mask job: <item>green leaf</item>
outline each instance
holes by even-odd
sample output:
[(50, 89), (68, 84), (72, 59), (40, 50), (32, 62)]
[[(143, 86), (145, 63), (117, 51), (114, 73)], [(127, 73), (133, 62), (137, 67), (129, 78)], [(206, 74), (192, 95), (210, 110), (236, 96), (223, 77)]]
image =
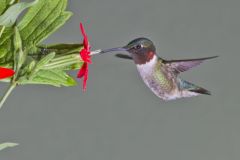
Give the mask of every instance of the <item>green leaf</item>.
[(28, 8), (34, 5), (39, 1), (37, 0), (33, 1), (35, 2), (28, 2), (30, 3), (24, 2), (17, 3), (9, 7), (0, 17), (0, 25), (8, 27), (12, 26), (16, 21), (18, 17), (22, 12), (23, 11)]
[[(31, 51), (31, 50), (35, 51), (37, 47), (35, 47), (55, 31), (59, 28), (69, 19), (72, 14), (71, 12), (67, 12), (65, 11), (67, 3), (67, 0), (39, 0), (39, 2), (35, 5), (30, 8), (21, 20), (18, 25), (17, 25), (21, 35), (23, 48), (28, 50)], [(6, 28), (0, 40), (0, 64), (10, 63), (9, 62), (12, 58), (11, 46), (12, 44), (11, 37), (14, 33), (12, 28)]]
[(0, 0), (0, 15), (4, 12), (11, 1), (12, 0)]
[(0, 151), (7, 148), (12, 147), (14, 147), (18, 145), (17, 143), (4, 143), (0, 144)]
[(21, 21), (18, 25), (20, 29), (23, 36), (22, 38), (25, 46), (34, 46), (38, 44), (48, 37), (51, 34), (64, 24), (70, 17), (72, 14), (71, 12), (67, 12), (65, 11), (67, 3), (67, 0), (40, 0), (36, 5), (30, 8)]
[(25, 80), (19, 83), (22, 84), (41, 84), (50, 85), (58, 87), (63, 86), (72, 86), (76, 85), (76, 81), (66, 73), (63, 71), (59, 69), (54, 69), (50, 70), (40, 70), (35, 74), (34, 74), (33, 78), (29, 80)]
[(12, 52), (11, 52), (13, 43), (12, 41), (12, 37), (10, 36), (12, 36), (14, 32), (14, 28), (12, 27), (9, 27), (5, 28), (5, 29), (1, 37), (0, 38), (0, 62), (2, 65), (5, 61), (6, 63), (6, 59), (5, 57), (7, 53), (10, 53), (11, 56), (12, 54)]

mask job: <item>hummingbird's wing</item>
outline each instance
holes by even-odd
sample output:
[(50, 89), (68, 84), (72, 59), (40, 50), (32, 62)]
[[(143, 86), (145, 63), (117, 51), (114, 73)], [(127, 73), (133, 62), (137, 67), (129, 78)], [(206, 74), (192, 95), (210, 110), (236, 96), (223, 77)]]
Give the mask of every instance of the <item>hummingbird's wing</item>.
[(115, 56), (118, 58), (127, 59), (132, 60), (132, 57), (128, 55), (122, 54), (116, 54)]
[(208, 57), (195, 59), (191, 59), (177, 60), (163, 60), (163, 63), (167, 65), (170, 69), (171, 67), (175, 73), (178, 74), (182, 72), (186, 71), (200, 64), (204, 61), (210, 59), (216, 58), (219, 56), (211, 56), (213, 57)]

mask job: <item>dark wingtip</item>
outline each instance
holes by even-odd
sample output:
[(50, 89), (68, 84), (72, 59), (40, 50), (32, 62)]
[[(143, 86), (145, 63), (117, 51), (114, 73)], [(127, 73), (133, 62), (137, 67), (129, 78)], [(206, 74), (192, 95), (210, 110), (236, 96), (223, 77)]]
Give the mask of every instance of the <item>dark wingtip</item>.
[[(207, 60), (217, 58), (220, 56), (210, 56), (212, 57), (207, 57), (195, 59), (198, 60)], [(194, 60), (194, 59), (193, 58), (193, 60)]]
[(206, 57), (206, 59), (212, 59), (220, 57), (217, 55), (218, 56)]
[(192, 92), (199, 93), (200, 94), (211, 95), (211, 92), (203, 88), (196, 88), (198, 89), (189, 90)]

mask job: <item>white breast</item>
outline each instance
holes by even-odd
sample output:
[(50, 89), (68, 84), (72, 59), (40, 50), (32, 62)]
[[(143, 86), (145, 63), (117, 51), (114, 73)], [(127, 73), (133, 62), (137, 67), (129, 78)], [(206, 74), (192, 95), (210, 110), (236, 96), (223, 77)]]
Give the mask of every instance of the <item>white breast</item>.
[(153, 71), (155, 64), (156, 66), (157, 61), (157, 57), (155, 54), (152, 59), (148, 62), (144, 64), (137, 64), (137, 68), (139, 72), (142, 77), (143, 78), (150, 75)]
[(138, 65), (137, 66), (138, 72), (139, 70), (140, 75), (144, 82), (151, 90), (154, 94), (163, 99), (164, 99), (163, 94), (162, 90), (161, 92), (161, 88), (160, 86), (154, 79), (153, 74), (155, 67), (156, 64), (158, 59), (156, 55), (150, 60), (150, 61), (144, 64)]

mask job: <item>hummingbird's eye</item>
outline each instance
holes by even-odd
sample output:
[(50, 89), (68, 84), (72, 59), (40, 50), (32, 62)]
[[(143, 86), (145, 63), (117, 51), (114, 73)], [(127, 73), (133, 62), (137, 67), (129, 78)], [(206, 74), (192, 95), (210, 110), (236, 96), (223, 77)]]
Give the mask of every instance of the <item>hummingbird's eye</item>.
[(136, 49), (140, 49), (143, 48), (143, 45), (139, 44), (136, 46)]

